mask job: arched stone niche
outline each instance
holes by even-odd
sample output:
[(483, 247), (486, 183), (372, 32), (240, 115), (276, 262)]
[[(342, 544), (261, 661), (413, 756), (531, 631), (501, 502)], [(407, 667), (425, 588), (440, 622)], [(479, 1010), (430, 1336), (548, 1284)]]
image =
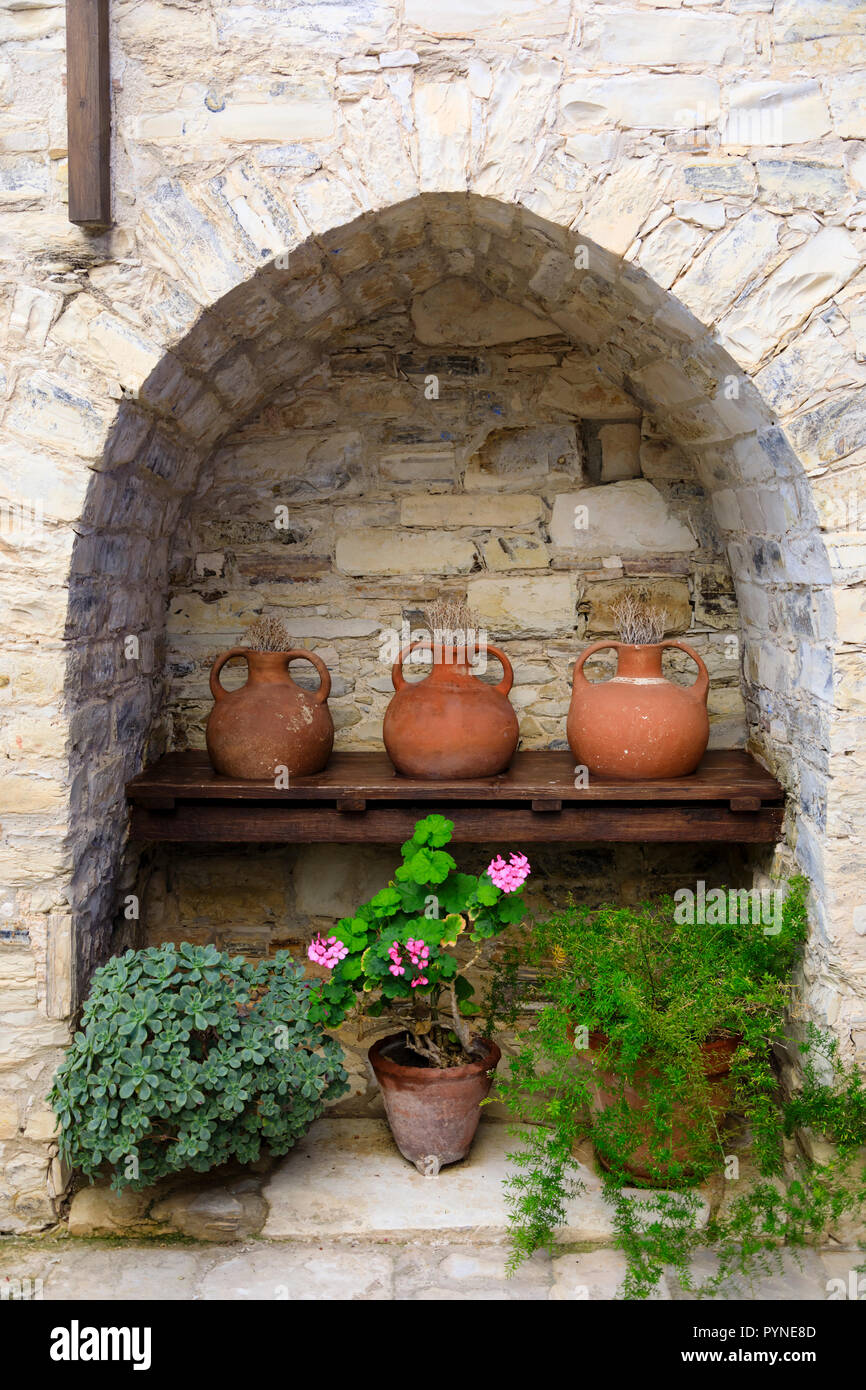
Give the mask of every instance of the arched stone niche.
[[(409, 468), (375, 499), (394, 514), (391, 526), (359, 519), (327, 534), (343, 593), (295, 606), (337, 611), (352, 585), (404, 598), (441, 578), (489, 602), (493, 637), (517, 587), (542, 585), (533, 602), (545, 620), (510, 634), (528, 666), (533, 642), (554, 644), (553, 709), (544, 712), (546, 681), (537, 682), (526, 718), (532, 742), (551, 742), (568, 661), (599, 614), (599, 586), (625, 577), (688, 582), (689, 631), (718, 657), (714, 698), (720, 742), (737, 741), (739, 718), (750, 746), (787, 785), (791, 811), (780, 859), (805, 869), (815, 888), (814, 923), (801, 999), (803, 1011), (835, 1027), (849, 1047), (862, 1041), (862, 929), (860, 598), (848, 498), (856, 472), (828, 481), (824, 458), (850, 446), (837, 417), (819, 409), (784, 424), (773, 411), (803, 392), (804, 353), (794, 331), (775, 358), (776, 335), (762, 348), (766, 306), (754, 281), (714, 332), (643, 269), (520, 204), (464, 193), (425, 193), (298, 240), (294, 249), (243, 275), (178, 184), (162, 185), (146, 215), (209, 302), (193, 313), (182, 279), (159, 278), (167, 344), (144, 338), (127, 312), (142, 286), (120, 263), (92, 273), (96, 293), (78, 293), (51, 330), (51, 361), (20, 381), (7, 416), (11, 436), (37, 440), (26, 466), (49, 487), (49, 518), (37, 544), (19, 551), (28, 597), (7, 589), (36, 631), (21, 634), (9, 655), (16, 714), (8, 738), (29, 739), (34, 723), (44, 744), (12, 772), (5, 841), (18, 922), (29, 935), (39, 1034), (12, 1038), (16, 1067), (32, 1047), (45, 1076), (94, 964), (128, 936), (123, 899), (148, 880), (153, 911), (161, 880), (127, 848), (123, 782), (171, 742), (200, 736), (202, 663), (257, 607), (251, 571), (210, 571), (208, 529), (230, 506), (259, 529), (273, 523), (261, 500), (274, 480), (252, 457), (272, 447), (289, 510), (311, 511), (296, 485), (312, 486), (323, 513), (367, 504), (388, 469)], [(381, 351), (375, 385), (413, 394), (431, 431), (438, 415), (422, 391), (430, 375), (439, 377), (439, 406), (454, 401), (469, 369), (489, 385), (491, 420), (466, 409), (464, 432), (417, 464), (425, 439), (412, 451), (364, 426), (335, 447), (346, 420), (316, 419), (316, 409), (353, 410), (351, 381)], [(388, 575), (357, 548), (375, 532), (430, 537), (429, 491), (506, 507), (500, 519), (448, 527), (449, 565)], [(595, 486), (631, 494), (629, 535), (599, 555), (557, 544), (556, 507), (573, 507), (575, 491)], [(754, 261), (761, 232), (743, 217), (694, 260), (690, 301), (718, 320), (717, 280)], [(503, 477), (516, 431), (542, 430), (533, 461), (547, 448), (547, 472), (516, 485)], [(684, 559), (686, 573), (641, 573), (633, 533), (663, 524), (667, 560)], [(496, 569), (496, 546), (506, 533), (527, 538), (537, 566)], [(344, 746), (373, 737), (383, 691), (372, 689), (363, 729), (344, 721)], [(63, 687), (63, 702), (46, 740), (39, 712)], [(637, 427), (639, 476), (601, 482), (603, 467), (633, 469)], [(542, 499), (538, 515), (507, 508), (526, 496)], [(314, 541), (298, 538), (296, 561), (318, 554)], [(677, 551), (686, 525), (698, 526), (694, 547)], [(320, 646), (328, 630), (299, 632), (299, 641)], [(308, 563), (291, 581), (308, 587), (315, 578)], [(22, 1152), (37, 1164), (35, 1130)], [(750, 375), (737, 359), (766, 364)]]
[[(375, 667), (378, 631), (445, 581), (477, 602), (494, 638), (511, 638), (526, 666), (537, 648), (552, 674), (535, 682), (525, 716), (528, 741), (545, 747), (556, 737), (570, 662), (588, 625), (604, 631), (603, 588), (623, 578), (645, 579), (687, 609), (679, 621), (714, 658), (718, 742), (736, 741), (740, 707), (749, 744), (790, 789), (787, 844), (816, 887), (816, 928), (806, 995), (812, 1013), (839, 1021), (840, 1005), (858, 1019), (849, 922), (834, 922), (828, 879), (827, 809), (833, 758), (835, 617), (831, 568), (807, 474), (753, 380), (691, 313), (643, 271), (523, 207), (466, 194), (425, 194), (310, 237), (224, 295), (156, 362), (106, 433), (71, 557), (66, 692), (73, 729), (70, 814), (76, 973), (81, 983), (107, 948), (122, 895), (133, 887), (133, 860), (125, 855), (124, 780), (170, 742), (200, 742), (204, 667), (261, 607), (285, 610), (300, 642), (344, 650), (351, 690), (335, 701), (344, 746), (370, 746), (386, 696), (362, 674), (364, 642)], [(562, 544), (577, 496), (595, 485), (622, 498), (622, 533)], [(523, 563), (497, 569), (498, 541), (511, 535), (525, 540)], [(274, 531), (274, 508), (285, 503), (298, 534)], [(475, 373), (471, 406), (455, 406), (467, 374)], [(635, 470), (640, 474), (601, 483), (600, 468)], [(508, 477), (509, 448), (519, 470), (541, 469), (537, 477)], [(545, 430), (528, 449), (510, 431)], [(423, 397), (429, 377), (438, 377), (439, 400)], [(741, 257), (750, 243), (741, 221), (735, 242)], [(387, 384), (390, 406), (368, 409)], [(652, 556), (652, 534), (664, 537), (663, 555)], [(138, 639), (137, 658), (123, 654), (129, 637)], [(169, 190), (164, 215), (181, 215)], [(455, 439), (455, 413), (462, 409), (465, 428)], [(98, 308), (87, 327), (98, 342)]]

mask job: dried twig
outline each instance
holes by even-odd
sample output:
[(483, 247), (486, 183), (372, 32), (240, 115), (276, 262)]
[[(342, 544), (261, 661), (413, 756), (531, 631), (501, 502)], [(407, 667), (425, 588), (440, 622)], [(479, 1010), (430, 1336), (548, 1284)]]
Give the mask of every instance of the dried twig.
[(471, 608), (466, 600), (457, 598), (439, 598), (432, 602), (424, 614), (433, 642), (442, 645), (477, 645), (480, 628), (480, 619), (478, 614)]
[(611, 603), (611, 611), (621, 642), (630, 645), (645, 645), (658, 643), (663, 641), (667, 619), (667, 610), (651, 603), (639, 596), (629, 593)]
[(283, 620), (277, 617), (260, 617), (252, 622), (245, 631), (245, 645), (254, 651), (269, 652), (283, 652), (291, 649), (292, 640)]

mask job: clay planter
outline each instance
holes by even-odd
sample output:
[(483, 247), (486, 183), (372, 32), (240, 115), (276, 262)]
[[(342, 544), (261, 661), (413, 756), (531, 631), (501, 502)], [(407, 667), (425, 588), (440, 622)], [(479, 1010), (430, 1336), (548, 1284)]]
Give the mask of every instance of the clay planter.
[[(466, 646), (446, 646), (420, 640), (404, 650), (391, 669), (395, 693), (384, 716), (383, 737), (386, 749), (398, 772), (408, 776), (432, 780), (491, 777), (507, 769), (517, 745), (519, 734), (517, 717), (507, 697), (513, 682), (513, 671), (507, 656), (497, 648), (488, 645), (486, 650), (501, 661), (505, 673), (498, 685), (490, 685), (474, 675), (469, 665)], [(403, 677), (403, 662), (412, 650), (429, 646), (433, 651), (433, 668), (428, 677), (410, 684)]]
[[(218, 656), (210, 672), (210, 687), (215, 703), (206, 726), (207, 753), (216, 772), (233, 778), (274, 781), (277, 768), (286, 767), (290, 776), (306, 776), (320, 771), (326, 764), (334, 742), (334, 725), (326, 703), (331, 683), (327, 669), (319, 657), (303, 649), (280, 652), (262, 652), (239, 646)], [(226, 691), (219, 681), (220, 670), (231, 657), (244, 657), (248, 664), (248, 683), (233, 692)], [(312, 694), (298, 686), (288, 672), (288, 663), (295, 658), (310, 661), (319, 672), (320, 687)]]
[(405, 1046), (405, 1034), (393, 1034), (378, 1040), (369, 1050), (368, 1056), (383, 1096), (386, 1114), (399, 1151), (426, 1176), (436, 1176), (441, 1166), (462, 1160), (470, 1150), (480, 1120), (480, 1103), (488, 1094), (501, 1054), (499, 1047), (489, 1039), (479, 1039), (479, 1060), (464, 1065), (443, 1069), (428, 1066)]
[[(579, 657), (574, 668), (572, 697), (567, 722), (567, 738), (577, 763), (597, 777), (638, 781), (681, 777), (694, 773), (708, 745), (709, 725), (706, 706), (709, 681), (707, 669), (699, 655), (685, 642), (666, 640), (660, 643), (637, 646), (604, 640), (590, 645)], [(672, 646), (686, 652), (696, 663), (700, 674), (693, 685), (686, 688), (673, 684), (662, 675), (662, 651)], [(610, 647), (618, 652), (617, 675), (610, 680), (590, 683), (582, 670), (589, 655)]]
[[(707, 1040), (700, 1049), (704, 1074), (709, 1084), (709, 1106), (719, 1125), (731, 1107), (733, 1090), (730, 1075), (731, 1060), (742, 1039), (723, 1037)], [(623, 1085), (619, 1077), (603, 1069), (594, 1056), (607, 1044), (607, 1038), (601, 1031), (589, 1034), (589, 1054), (579, 1053), (583, 1064), (593, 1068), (594, 1078), (592, 1109), (598, 1113), (615, 1103), (621, 1094), (631, 1110), (639, 1113), (648, 1110), (648, 1100), (645, 1093), (630, 1085)], [(635, 1148), (624, 1168), (639, 1184), (665, 1187), (664, 1165), (657, 1162), (655, 1167), (662, 1170), (661, 1174), (653, 1175), (650, 1167), (651, 1153), (649, 1143)], [(683, 1163), (688, 1156), (688, 1117), (684, 1106), (676, 1103), (673, 1108), (670, 1153), (672, 1162)], [(635, 1080), (640, 1084), (660, 1074), (648, 1063), (637, 1068)], [(594, 1140), (596, 1154), (603, 1167), (610, 1167), (602, 1146)], [(649, 1138), (653, 1130), (649, 1118), (642, 1128)], [(683, 1176), (690, 1177), (692, 1172), (686, 1167)], [(568, 1031), (573, 1042), (573, 1030)]]

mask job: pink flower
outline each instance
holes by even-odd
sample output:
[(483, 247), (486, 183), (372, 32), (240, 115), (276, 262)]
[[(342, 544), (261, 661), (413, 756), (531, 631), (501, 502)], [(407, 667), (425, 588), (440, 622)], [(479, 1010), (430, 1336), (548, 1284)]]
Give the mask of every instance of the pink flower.
[(348, 955), (348, 948), (334, 936), (327, 938), (318, 933), (309, 944), (308, 951), (308, 958), (328, 969), (332, 969), (343, 959)]
[(428, 980), (426, 976), (420, 975), (411, 981), (411, 987), (423, 986), (428, 984)]
[(512, 853), (508, 865), (500, 855), (493, 859), (487, 869), (487, 873), (494, 885), (505, 893), (513, 892), (520, 888), (531, 871), (527, 857), (522, 854)]

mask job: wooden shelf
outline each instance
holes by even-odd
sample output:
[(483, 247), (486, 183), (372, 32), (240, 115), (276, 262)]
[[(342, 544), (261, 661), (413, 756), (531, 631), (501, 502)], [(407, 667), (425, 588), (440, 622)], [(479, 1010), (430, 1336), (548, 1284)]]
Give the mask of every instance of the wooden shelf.
[(490, 779), (427, 781), (399, 776), (384, 752), (335, 753), (326, 769), (313, 777), (297, 778), (288, 789), (276, 789), (271, 783), (224, 778), (214, 773), (204, 752), (171, 753), (127, 783), (127, 797), (132, 806), (132, 836), (140, 840), (209, 843), (266, 842), (399, 843), (408, 838), (417, 819), (436, 810), (455, 822), (454, 842), (485, 842), (506, 838), (513, 844), (536, 842), (654, 841), (773, 843), (780, 837), (784, 805), (783, 788), (752, 756), (739, 750), (708, 752), (696, 772), (687, 778), (648, 782), (604, 781), (594, 778), (588, 788), (574, 786), (574, 760), (569, 751), (519, 751), (506, 772)]

